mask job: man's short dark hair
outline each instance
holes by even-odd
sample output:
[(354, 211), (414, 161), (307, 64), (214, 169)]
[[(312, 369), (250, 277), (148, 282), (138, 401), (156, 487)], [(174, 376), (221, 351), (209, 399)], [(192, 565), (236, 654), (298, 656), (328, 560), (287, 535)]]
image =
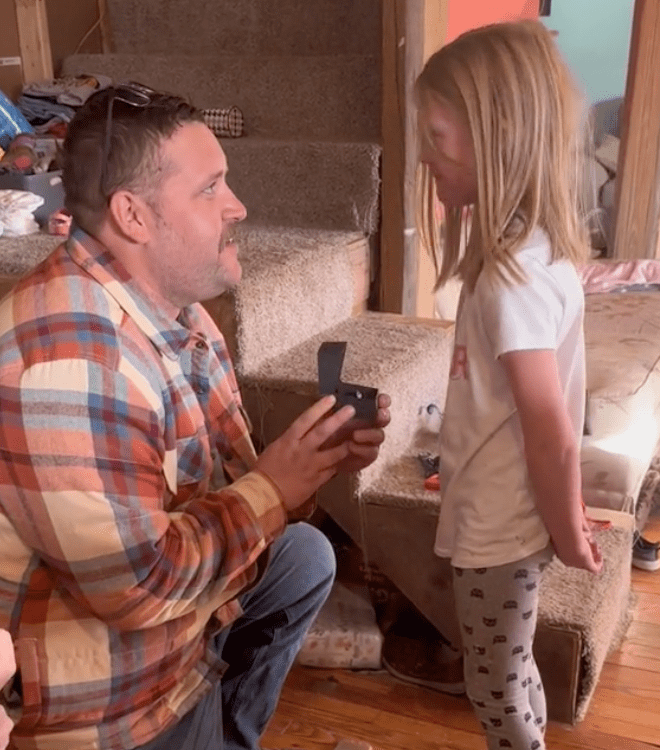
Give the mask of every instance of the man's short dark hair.
[[(129, 189), (149, 199), (153, 196), (166, 168), (160, 156), (160, 145), (182, 125), (191, 122), (203, 122), (202, 113), (181, 97), (161, 92), (150, 91), (146, 103), (136, 106), (121, 99), (117, 92), (121, 91), (120, 85), (96, 93), (80, 108), (69, 125), (64, 143), (62, 157), (62, 176), (66, 199), (65, 203), (76, 224), (92, 234), (103, 221), (110, 197), (119, 189)], [(109, 100), (110, 96), (112, 100), (111, 136), (105, 169), (103, 165)]]

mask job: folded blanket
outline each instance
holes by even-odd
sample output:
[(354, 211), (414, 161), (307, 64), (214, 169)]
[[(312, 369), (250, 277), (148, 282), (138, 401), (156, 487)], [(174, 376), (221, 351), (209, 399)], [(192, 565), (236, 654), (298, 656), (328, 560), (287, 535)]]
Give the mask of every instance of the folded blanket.
[(651, 259), (635, 259), (637, 260), (614, 261), (608, 260), (587, 264), (578, 270), (585, 294), (604, 293), (614, 291), (642, 291), (655, 289), (660, 283), (660, 261)]

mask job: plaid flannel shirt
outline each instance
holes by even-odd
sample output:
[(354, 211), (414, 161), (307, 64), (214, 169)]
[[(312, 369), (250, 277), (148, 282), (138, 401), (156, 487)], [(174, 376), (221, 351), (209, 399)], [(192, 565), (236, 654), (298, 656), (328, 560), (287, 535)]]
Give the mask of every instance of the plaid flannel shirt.
[(278, 491), (266, 477), (253, 469), (256, 457), (242, 413), (234, 372), (221, 334), (201, 305), (186, 307), (176, 321), (154, 306), (111, 254), (80, 230), (14, 288), (0, 304), (0, 627), (11, 631), (21, 678), (1, 699), (17, 725), (11, 738), (18, 750), (125, 750), (150, 741), (192, 708), (223, 672), (225, 665), (206, 644), (209, 638), (241, 613), (237, 595), (257, 580), (265, 563), (267, 547), (285, 528), (286, 516)]

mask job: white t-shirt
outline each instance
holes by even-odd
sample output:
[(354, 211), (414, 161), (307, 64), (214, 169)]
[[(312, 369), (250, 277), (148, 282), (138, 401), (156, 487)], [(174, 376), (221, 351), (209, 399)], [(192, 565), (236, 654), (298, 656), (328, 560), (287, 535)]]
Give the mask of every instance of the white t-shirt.
[(585, 388), (584, 340), (583, 332), (584, 294), (575, 268), (569, 261), (552, 262), (547, 234), (537, 229), (516, 256), (528, 282), (511, 286), (481, 274), (471, 295), (463, 290), (456, 326), (454, 353), (441, 432), (441, 507), (435, 547), (436, 555), (450, 557), (454, 566), (472, 568), (496, 566), (520, 560), (546, 547), (550, 537), (538, 512), (526, 468), (522, 430), (507, 376), (498, 357), (508, 351), (550, 349), (556, 352), (560, 379), (578, 445), (583, 431)]

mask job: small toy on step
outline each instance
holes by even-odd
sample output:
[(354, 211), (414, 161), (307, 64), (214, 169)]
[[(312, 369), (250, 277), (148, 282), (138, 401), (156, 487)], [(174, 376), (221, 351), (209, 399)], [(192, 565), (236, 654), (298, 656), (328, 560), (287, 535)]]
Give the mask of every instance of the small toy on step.
[(439, 433), (443, 416), (442, 412), (436, 403), (429, 403), (422, 406), (418, 409), (418, 414), (420, 418), (420, 427), (428, 432)]
[(440, 489), (439, 473), (440, 461), (440, 457), (427, 452), (420, 452), (417, 456), (422, 468), (425, 477), (424, 484), (424, 488), (428, 490), (436, 491)]
[(418, 453), (417, 457), (422, 467), (425, 479), (439, 472), (440, 460), (439, 455), (434, 455), (426, 451)]

